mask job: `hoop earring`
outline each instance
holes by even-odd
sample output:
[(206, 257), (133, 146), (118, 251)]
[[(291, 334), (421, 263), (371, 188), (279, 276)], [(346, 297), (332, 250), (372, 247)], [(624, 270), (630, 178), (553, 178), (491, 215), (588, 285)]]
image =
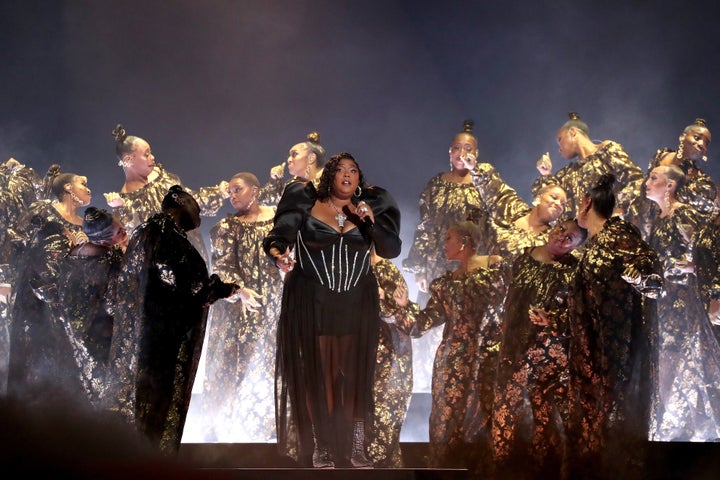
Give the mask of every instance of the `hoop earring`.
[(356, 197), (360, 197), (362, 193), (362, 188), (358, 185), (354, 194)]
[(678, 149), (676, 155), (679, 160), (682, 160), (683, 158), (683, 146), (682, 142), (681, 142), (678, 147)]

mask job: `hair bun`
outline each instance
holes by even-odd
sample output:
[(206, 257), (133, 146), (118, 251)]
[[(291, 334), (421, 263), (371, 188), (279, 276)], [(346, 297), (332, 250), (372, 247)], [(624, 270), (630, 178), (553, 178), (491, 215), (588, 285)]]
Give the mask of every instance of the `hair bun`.
[(193, 199), (192, 195), (185, 191), (183, 187), (179, 185), (172, 185), (165, 196), (162, 201), (161, 205), (163, 210), (185, 205), (190, 199)]
[(601, 176), (598, 180), (597, 185), (599, 187), (608, 187), (612, 188), (616, 180), (616, 178), (614, 174), (610, 173), (606, 173)]
[(112, 226), (114, 218), (106, 209), (100, 209), (91, 206), (85, 209), (82, 224), (83, 230), (92, 241), (93, 237), (102, 236), (101, 234), (110, 227)]
[(320, 141), (320, 136), (318, 132), (316, 131), (312, 131), (307, 135), (306, 140), (315, 143), (319, 143)]
[(112, 130), (112, 134), (116, 142), (116, 143), (120, 143), (124, 142), (127, 137), (127, 134), (125, 129), (122, 124), (117, 124), (115, 128)]
[(472, 119), (465, 119), (463, 123), (463, 132), (466, 133), (471, 133), (473, 132), (474, 122)]

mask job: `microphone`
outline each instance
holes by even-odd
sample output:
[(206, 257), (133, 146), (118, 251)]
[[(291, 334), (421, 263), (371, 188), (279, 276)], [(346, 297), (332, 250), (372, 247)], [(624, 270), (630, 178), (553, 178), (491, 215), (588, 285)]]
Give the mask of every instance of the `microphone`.
[[(370, 227), (374, 226), (374, 222), (371, 217), (367, 216), (361, 219), (361, 217), (355, 213), (352, 213), (347, 205), (342, 207), (342, 209), (344, 214), (349, 218), (353, 218), (360, 219), (365, 226)], [(359, 225), (359, 222), (353, 222), (355, 223)], [(356, 210), (358, 208), (355, 203)]]

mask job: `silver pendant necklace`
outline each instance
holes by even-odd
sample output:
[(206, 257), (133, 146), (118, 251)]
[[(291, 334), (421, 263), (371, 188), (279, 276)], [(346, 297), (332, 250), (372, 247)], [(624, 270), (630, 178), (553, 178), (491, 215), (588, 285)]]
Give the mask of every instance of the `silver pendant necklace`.
[(330, 203), (333, 208), (337, 213), (337, 214), (334, 218), (338, 223), (339, 229), (343, 229), (345, 221), (347, 218), (347, 216), (343, 214), (341, 210), (337, 208), (331, 198), (332, 197), (328, 197), (328, 199)]

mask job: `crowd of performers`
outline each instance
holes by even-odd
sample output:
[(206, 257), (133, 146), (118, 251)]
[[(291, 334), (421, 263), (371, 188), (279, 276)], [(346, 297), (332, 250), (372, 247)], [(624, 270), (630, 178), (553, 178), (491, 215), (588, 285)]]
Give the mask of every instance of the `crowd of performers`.
[[(173, 455), (179, 448), (202, 350), (206, 353), (201, 402), (204, 433), (211, 442), (224, 439), (241, 424), (248, 437), (277, 441), (280, 452), (309, 467), (403, 467), (399, 438), (413, 391), (413, 356), (433, 358), (430, 369), (429, 467), (458, 467), (496, 478), (629, 478), (642, 476), (647, 441), (718, 441), (720, 437), (720, 213), (715, 182), (702, 169), (712, 137), (702, 118), (681, 130), (677, 148), (661, 148), (643, 170), (616, 141), (592, 141), (587, 124), (573, 112), (556, 133), (560, 153), (569, 163), (554, 171), (549, 153), (540, 157), (530, 205), (489, 163), (478, 162), (478, 144), (468, 120), (449, 146), (450, 168), (430, 178), (419, 199), (419, 222), (407, 257), (392, 263), (400, 254), (400, 212), (389, 185), (379, 186), (363, 175), (360, 162), (347, 152), (328, 157), (316, 131), (290, 148), (286, 163), (273, 167), (265, 184), (250, 172), (241, 172), (215, 186), (191, 190), (156, 161), (146, 139), (128, 134), (120, 124), (113, 131), (117, 161), (126, 178), (119, 191), (105, 194), (108, 210), (92, 207), (88, 178), (53, 165), (44, 177), (12, 158), (0, 167), (1, 259), (0, 388), (7, 397), (31, 401), (51, 393), (125, 420), (161, 451)], [(215, 216), (227, 198), (234, 211), (211, 226), (209, 253), (199, 230), (200, 216)], [(411, 301), (403, 271), (417, 283), (418, 297)]]

